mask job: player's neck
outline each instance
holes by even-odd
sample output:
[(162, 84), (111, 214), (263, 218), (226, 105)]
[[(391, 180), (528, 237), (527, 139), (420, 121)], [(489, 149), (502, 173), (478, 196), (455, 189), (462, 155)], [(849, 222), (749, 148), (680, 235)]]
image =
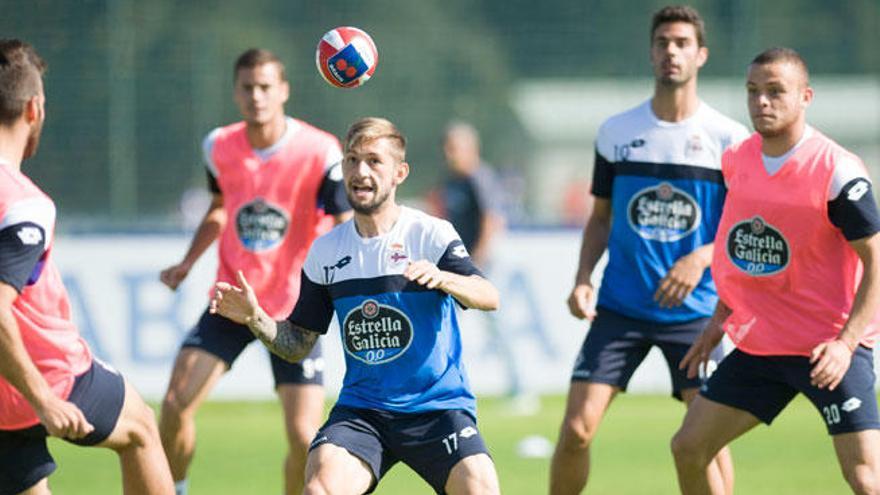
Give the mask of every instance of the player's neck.
[(355, 212), (354, 216), (355, 226), (359, 235), (364, 238), (376, 237), (384, 234), (390, 232), (399, 218), (401, 211), (401, 207), (392, 200), (388, 200), (382, 207), (370, 214), (364, 214)]
[(285, 133), (287, 124), (285, 115), (281, 114), (280, 116), (264, 124), (248, 123), (246, 129), (248, 140), (252, 148), (259, 149), (268, 148), (280, 140)]
[(700, 105), (700, 101), (696, 91), (696, 79), (693, 79), (683, 86), (673, 87), (664, 86), (658, 83), (655, 86), (655, 90), (654, 95), (651, 101), (651, 108), (654, 114), (659, 120), (667, 122), (678, 122), (686, 119), (693, 115), (698, 109)]
[(15, 169), (20, 170), (23, 157), (24, 149), (22, 138), (18, 133), (13, 130), (3, 129), (0, 133), (0, 161), (8, 166), (14, 167)]
[(803, 117), (787, 129), (775, 135), (769, 136), (762, 136), (762, 153), (770, 157), (782, 156), (800, 142), (806, 130), (806, 124)]

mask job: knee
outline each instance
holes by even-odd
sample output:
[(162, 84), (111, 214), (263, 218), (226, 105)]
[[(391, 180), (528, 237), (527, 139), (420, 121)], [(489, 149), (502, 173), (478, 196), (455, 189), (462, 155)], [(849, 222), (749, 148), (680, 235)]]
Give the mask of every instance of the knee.
[(676, 463), (683, 464), (708, 465), (713, 457), (708, 448), (708, 442), (702, 440), (685, 428), (681, 428), (673, 437), (670, 444), (672, 453)]
[(877, 472), (877, 469), (865, 464), (861, 464), (851, 469), (844, 470), (844, 477), (854, 493), (862, 495), (875, 495), (880, 494), (880, 473)]
[(189, 403), (182, 399), (180, 395), (172, 388), (169, 388), (164, 397), (161, 406), (161, 420), (164, 425), (179, 424), (187, 415), (192, 416), (193, 414)]
[(331, 493), (329, 487), (323, 483), (321, 479), (316, 476), (312, 476), (307, 480), (303, 490), (303, 495), (326, 495)]
[(598, 427), (597, 422), (592, 420), (588, 417), (578, 417), (566, 417), (561, 426), (559, 440), (559, 447), (565, 450), (583, 450), (589, 448)]

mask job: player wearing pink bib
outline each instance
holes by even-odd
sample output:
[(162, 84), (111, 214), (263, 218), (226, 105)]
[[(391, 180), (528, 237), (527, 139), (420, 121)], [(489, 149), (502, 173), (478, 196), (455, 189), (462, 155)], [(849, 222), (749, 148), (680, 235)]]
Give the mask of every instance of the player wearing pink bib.
[(724, 153), (722, 168), (728, 192), (715, 243), (712, 271), (721, 299), (710, 324), (680, 364), (693, 375), (725, 332), (737, 347), (720, 365), (691, 407), (672, 445), (682, 493), (712, 493), (704, 470), (717, 450), (762, 422), (769, 424), (799, 392), (804, 394), (822, 414), (847, 482), (855, 493), (880, 493), (880, 423), (875, 392), (872, 348), (880, 332), (880, 219), (865, 168), (857, 157), (805, 123), (805, 111), (813, 96), (806, 65), (796, 51), (776, 47), (756, 56), (749, 68), (747, 84), (749, 110), (756, 134)]
[(58, 436), (78, 445), (106, 447), (115, 450), (121, 458), (124, 492), (172, 494), (171, 476), (163, 454), (152, 411), (119, 373), (95, 359), (71, 320), (68, 297), (51, 255), (55, 223), (55, 204), (20, 171), (21, 162), (36, 152), (45, 115), (42, 80), (45, 64), (30, 46), (18, 40), (0, 40), (0, 495), (49, 493), (47, 478), (56, 467), (46, 445), (46, 435)]
[[(313, 239), (347, 217), (349, 208), (341, 181), (339, 162), (342, 156), (337, 138), (283, 112), (290, 91), (281, 62), (268, 51), (255, 49), (242, 53), (235, 65), (235, 99), (245, 120), (212, 131), (202, 143), (213, 200), (182, 262), (163, 271), (160, 279), (173, 290), (184, 279), (195, 262), (214, 240), (219, 238), (218, 282), (235, 282), (237, 270), (244, 272), (270, 315), (281, 320), (291, 312), (299, 294), (302, 265)], [(179, 494), (186, 493), (186, 474), (195, 449), (195, 412), (218, 380), (254, 337), (246, 327), (206, 312), (182, 344), (163, 403), (160, 430)], [(323, 415), (322, 362), (319, 345), (303, 362), (293, 364), (270, 355), (275, 382), (285, 414), (290, 452), (285, 463), (286, 493), (301, 493), (308, 446), (319, 426)]]

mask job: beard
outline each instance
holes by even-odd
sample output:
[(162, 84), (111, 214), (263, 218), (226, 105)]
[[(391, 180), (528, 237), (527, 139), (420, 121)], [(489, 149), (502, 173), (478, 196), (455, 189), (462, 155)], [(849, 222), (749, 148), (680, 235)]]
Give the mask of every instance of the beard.
[(347, 199), (350, 205), (355, 212), (360, 214), (367, 215), (374, 213), (386, 203), (390, 195), (390, 190), (386, 190), (382, 192), (377, 191), (374, 195), (373, 199), (365, 202), (358, 202), (347, 187), (346, 192)]

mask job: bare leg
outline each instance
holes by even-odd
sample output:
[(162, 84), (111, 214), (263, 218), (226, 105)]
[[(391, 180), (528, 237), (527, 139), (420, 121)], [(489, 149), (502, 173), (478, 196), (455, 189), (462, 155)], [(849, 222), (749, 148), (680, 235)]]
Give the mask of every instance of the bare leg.
[(840, 466), (846, 480), (855, 494), (880, 494), (880, 430), (871, 429), (853, 433), (838, 434), (833, 437), (833, 442)]
[(31, 487), (20, 493), (17, 495), (50, 495), (51, 493), (48, 487), (48, 482), (47, 478), (44, 478)]
[(123, 493), (127, 495), (170, 495), (174, 493), (173, 483), (167, 461), (163, 452), (153, 411), (146, 404), (130, 384), (126, 380), (124, 405), (117, 423), (112, 433), (99, 446), (113, 449), (119, 456), (122, 471)]
[(306, 484), (303, 495), (359, 495), (365, 493), (373, 483), (373, 475), (369, 466), (362, 460), (349, 453), (346, 449), (332, 444), (324, 444), (309, 452), (306, 469)]
[[(709, 471), (710, 485), (723, 487), (723, 493), (730, 495), (734, 494), (734, 468), (730, 449), (725, 445), (713, 459), (709, 466)], [(685, 403), (689, 406), (698, 394), (698, 389), (686, 389), (681, 392)]]
[(289, 495), (297, 495), (302, 493), (304, 484), (306, 461), (309, 446), (321, 424), (323, 416), (324, 396), (324, 390), (322, 386), (314, 384), (295, 385), (290, 383), (279, 386), (277, 391), (284, 411), (285, 424), (289, 447), (289, 451), (284, 463), (285, 483), (285, 492)]
[(590, 445), (609, 405), (618, 391), (616, 387), (607, 384), (577, 381), (570, 384), (565, 416), (561, 425), (559, 437), (553, 457), (551, 468), (550, 491), (551, 495), (580, 494), (588, 480), (590, 457)]
[(445, 486), (445, 491), (450, 495), (499, 495), (500, 491), (498, 479), (494, 464), (489, 456), (485, 454), (477, 454), (464, 458), (455, 464), (451, 470)]
[(675, 460), (680, 489), (683, 495), (701, 495), (706, 494), (721, 495), (725, 493), (725, 488), (718, 476), (711, 478), (710, 466), (722, 448), (760, 423), (758, 419), (748, 412), (717, 403), (698, 395), (691, 402), (681, 427), (673, 438), (671, 447)]
[(210, 353), (194, 348), (183, 348), (177, 357), (168, 388), (162, 406), (159, 428), (162, 443), (175, 481), (185, 480), (195, 449), (196, 433), (194, 418), (197, 410), (226, 369), (226, 363)]

